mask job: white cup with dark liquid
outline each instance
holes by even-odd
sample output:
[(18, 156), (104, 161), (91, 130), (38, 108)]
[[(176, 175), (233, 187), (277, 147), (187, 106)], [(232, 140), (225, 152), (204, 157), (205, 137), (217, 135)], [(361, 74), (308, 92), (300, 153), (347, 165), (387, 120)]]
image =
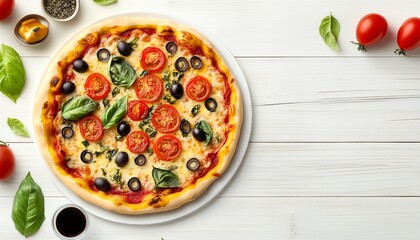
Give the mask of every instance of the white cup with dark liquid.
[(75, 205), (69, 204), (62, 207), (58, 209), (54, 215), (52, 225), (53, 223), (53, 229), (57, 237), (62, 240), (79, 240), (84, 238), (87, 232), (89, 224), (89, 220), (87, 215), (85, 211), (79, 207)]

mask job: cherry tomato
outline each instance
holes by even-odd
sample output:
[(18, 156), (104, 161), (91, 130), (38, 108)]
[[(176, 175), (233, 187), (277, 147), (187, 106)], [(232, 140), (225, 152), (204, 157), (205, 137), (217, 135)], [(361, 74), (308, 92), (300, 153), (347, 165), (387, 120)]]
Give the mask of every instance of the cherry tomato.
[(207, 99), (210, 96), (212, 89), (210, 82), (205, 78), (201, 76), (197, 76), (189, 80), (189, 81), (186, 86), (186, 90), (187, 96), (193, 100), (198, 101), (203, 101)]
[(141, 101), (137, 100), (133, 100), (128, 102), (128, 110), (127, 114), (131, 120), (132, 119), (134, 121), (138, 121), (143, 119), (147, 117), (148, 113), (148, 109), (149, 109), (148, 105)]
[(11, 15), (14, 8), (14, 0), (0, 0), (0, 21), (6, 19)]
[(143, 50), (141, 57), (141, 64), (142, 68), (149, 71), (150, 72), (157, 72), (161, 71), (164, 67), (166, 63), (166, 57), (163, 51), (158, 48), (154, 47), (148, 47)]
[(172, 133), (178, 130), (180, 122), (180, 117), (178, 111), (173, 107), (167, 104), (163, 104), (156, 108), (152, 116), (151, 120), (153, 125), (157, 131), (164, 133)]
[(99, 73), (94, 73), (90, 75), (89, 75), (86, 81), (85, 80), (84, 88), (86, 92), (87, 95), (91, 98), (95, 100), (100, 100), (106, 98), (111, 88), (109, 81), (101, 74)]
[(103, 126), (101, 120), (96, 116), (94, 115), (90, 115), (85, 117), (79, 122), (79, 128), (82, 135), (87, 141), (91, 141), (94, 142), (98, 141), (102, 138), (104, 133)]
[(147, 74), (146, 76), (137, 79), (135, 87), (136, 94), (139, 99), (147, 103), (151, 103), (154, 102), (160, 98), (162, 94), (163, 87), (163, 83), (161, 79), (155, 75), (153, 74)]
[(14, 172), (15, 166), (15, 159), (14, 155), (12, 151), (8, 146), (7, 143), (0, 141), (0, 180), (5, 180), (9, 178)]
[(127, 136), (126, 140), (126, 144), (129, 150), (133, 153), (140, 154), (144, 152), (145, 152), (149, 145), (149, 139), (148, 135), (144, 132), (140, 131), (134, 131)]
[(385, 36), (387, 32), (388, 25), (386, 19), (381, 15), (375, 13), (371, 13), (363, 17), (359, 22), (356, 29), (356, 36), (359, 44), (363, 46), (369, 46), (377, 43), (382, 40)]
[[(416, 17), (413, 17), (408, 19), (403, 23), (399, 29), (397, 36), (397, 42), (400, 49), (401, 50), (402, 50), (400, 54), (404, 54), (404, 51), (407, 51), (412, 50), (420, 46), (420, 18)], [(398, 53), (398, 49), (396, 52)]]
[(180, 140), (174, 136), (172, 135), (166, 135), (162, 136), (157, 140), (153, 146), (154, 151), (159, 159), (167, 161), (173, 160), (179, 156), (182, 150), (182, 144)]

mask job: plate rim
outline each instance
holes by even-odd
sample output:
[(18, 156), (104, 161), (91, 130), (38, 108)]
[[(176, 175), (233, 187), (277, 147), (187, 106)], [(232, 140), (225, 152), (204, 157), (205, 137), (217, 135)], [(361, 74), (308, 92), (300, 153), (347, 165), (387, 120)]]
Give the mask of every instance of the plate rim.
[[(117, 14), (112, 15), (92, 21), (78, 30), (69, 37), (64, 42), (59, 48), (54, 51), (55, 54), (73, 38), (91, 26), (110, 19), (123, 16), (138, 16), (154, 18), (163, 18), (167, 20), (187, 26), (197, 31), (202, 35), (215, 47), (236, 80), (240, 89), (243, 103), (243, 119), (240, 136), (235, 152), (228, 167), (223, 174), (210, 185), (205, 192), (194, 200), (184, 204), (179, 208), (167, 211), (136, 215), (127, 215), (109, 211), (99, 207), (82, 199), (65, 186), (54, 174), (42, 156), (37, 138), (34, 139), (36, 146), (36, 151), (50, 179), (62, 194), (72, 202), (76, 204), (91, 214), (100, 218), (113, 222), (132, 225), (151, 225), (169, 222), (188, 216), (204, 207), (215, 199), (219, 194), (223, 192), (232, 180), (241, 165), (247, 149), (251, 135), (252, 123), (252, 108), (251, 97), (248, 84), (244, 74), (239, 64), (234, 57), (223, 44), (206, 32), (194, 25), (189, 23), (185, 20), (179, 18), (172, 15), (150, 12), (122, 12)], [(53, 54), (46, 68), (47, 70), (54, 58)], [(40, 81), (37, 91), (38, 93), (41, 83)], [(45, 69), (42, 75), (45, 75)]]

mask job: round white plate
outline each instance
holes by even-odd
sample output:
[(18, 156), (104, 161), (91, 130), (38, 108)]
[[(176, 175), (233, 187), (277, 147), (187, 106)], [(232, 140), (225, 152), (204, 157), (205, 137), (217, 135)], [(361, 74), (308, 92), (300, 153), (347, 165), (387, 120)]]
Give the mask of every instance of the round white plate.
[[(240, 88), (243, 100), (244, 109), (244, 118), (239, 141), (234, 155), (229, 166), (219, 179), (213, 182), (206, 192), (193, 201), (185, 204), (181, 207), (177, 209), (168, 211), (141, 215), (127, 215), (111, 212), (84, 201), (65, 186), (54, 174), (48, 167), (46, 162), (42, 160), (50, 178), (65, 196), (78, 205), (92, 214), (104, 219), (115, 222), (127, 224), (142, 225), (147, 225), (161, 223), (171, 221), (185, 216), (194, 212), (207, 204), (214, 198), (226, 187), (237, 171), (241, 163), (246, 152), (251, 133), (252, 119), (252, 109), (250, 93), (245, 77), (239, 65), (227, 49), (215, 39), (208, 35), (203, 33), (203, 31), (198, 31), (202, 34), (211, 42), (221, 55), (228, 66), (231, 72), (237, 81)], [(172, 17), (151, 13), (126, 13), (105, 18), (92, 24), (98, 23), (107, 19), (123, 15), (128, 16), (132, 15), (139, 16), (145, 16), (155, 18), (163, 18), (189, 26), (191, 24), (185, 24), (181, 21), (177, 20)], [(37, 145), (39, 152), (39, 145)]]

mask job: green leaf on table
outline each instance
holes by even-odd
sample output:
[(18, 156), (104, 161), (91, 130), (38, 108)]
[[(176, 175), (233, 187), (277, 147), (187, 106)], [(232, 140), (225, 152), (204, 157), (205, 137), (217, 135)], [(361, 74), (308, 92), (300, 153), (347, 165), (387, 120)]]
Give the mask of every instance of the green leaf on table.
[(100, 5), (108, 5), (113, 4), (119, 1), (117, 0), (93, 0), (94, 2)]
[(62, 117), (67, 120), (74, 121), (80, 120), (82, 118), (92, 112), (96, 110), (99, 104), (91, 99), (85, 96), (75, 96), (66, 101), (62, 106)]
[(319, 27), (319, 32), (322, 38), (328, 47), (329, 46), (332, 50), (336, 51), (339, 51), (339, 47), (337, 41), (339, 36), (340, 30), (340, 25), (337, 19), (333, 17), (331, 13), (330, 14), (330, 15), (322, 19), (321, 23)]
[(16, 134), (22, 136), (28, 137), (30, 136), (26, 128), (23, 123), (19, 120), (15, 118), (8, 118), (7, 121), (7, 123), (10, 129)]
[(119, 121), (125, 116), (127, 111), (127, 107), (128, 95), (126, 95), (126, 96), (120, 99), (113, 104), (108, 108), (107, 108), (105, 112), (102, 116), (101, 119), (103, 126), (104, 129), (108, 129), (118, 122)]
[(12, 210), (12, 219), (15, 225), (16, 230), (18, 230), (23, 236), (27, 237), (37, 232), (43, 223), (45, 219), (45, 215), (44, 196), (40, 187), (32, 178), (29, 171), (25, 179), (21, 183), (15, 195)]
[(3, 44), (1, 44), (0, 47), (0, 91), (15, 103), (20, 95), (25, 84), (25, 71), (21, 59), (19, 55), (13, 48)]

